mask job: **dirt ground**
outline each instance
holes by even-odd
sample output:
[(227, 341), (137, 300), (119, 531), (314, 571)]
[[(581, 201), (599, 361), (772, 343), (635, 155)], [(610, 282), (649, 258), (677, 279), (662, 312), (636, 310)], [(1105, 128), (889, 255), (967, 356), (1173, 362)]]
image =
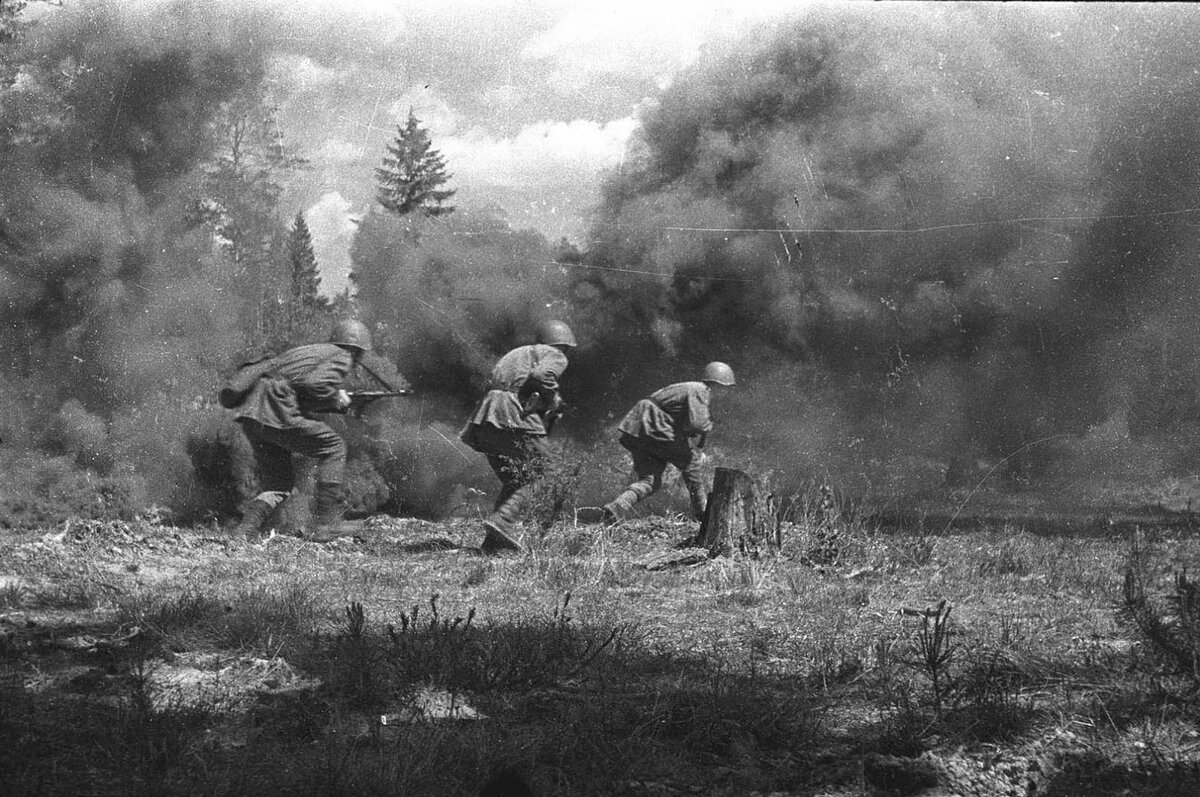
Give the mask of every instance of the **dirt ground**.
[[(80, 793), (192, 793), (199, 761), (211, 771), (250, 768), (245, 757), (264, 754), (264, 725), (295, 723), (296, 705), (319, 699), (326, 708), (295, 737), (272, 741), (270, 756), (311, 755), (311, 744), (410, 749), (415, 728), (438, 749), (474, 744), (455, 772), (386, 771), (391, 793), (470, 793), (502, 759), (511, 760), (538, 794), (681, 794), (840, 795), (863, 794), (1200, 794), (1200, 737), (1192, 681), (1166, 669), (1117, 613), (1128, 541), (1121, 534), (1031, 533), (1011, 524), (959, 533), (845, 526), (834, 551), (811, 547), (828, 538), (790, 527), (791, 547), (756, 558), (675, 556), (692, 527), (678, 518), (647, 518), (615, 528), (565, 523), (545, 533), (527, 525), (525, 556), (492, 558), (479, 555), (480, 529), (469, 521), (430, 522), (377, 518), (358, 536), (320, 545), (281, 535), (253, 545), (231, 541), (219, 528), (182, 529), (153, 524), (75, 522), (49, 530), (8, 533), (0, 543), (0, 673), (9, 793), (72, 793), (58, 763), (101, 750), (113, 758)], [(359, 645), (397, 643), (433, 618), (404, 661), (378, 657), (352, 671), (378, 688), (367, 698), (338, 671)], [(1149, 528), (1163, 583), (1200, 553), (1186, 531)], [(475, 622), (484, 643), (470, 654), (489, 657), (480, 677), (448, 671), (439, 646)], [(255, 781), (209, 775), (205, 793), (243, 793)], [(315, 634), (342, 645), (339, 656), (317, 659), (300, 643)], [(325, 774), (319, 792), (335, 793), (366, 774)], [(96, 737), (105, 716), (119, 729), (120, 745)], [(90, 730), (67, 734), (58, 723), (74, 719)], [(120, 757), (138, 774), (120, 786)], [(613, 727), (594, 727), (600, 704)]]

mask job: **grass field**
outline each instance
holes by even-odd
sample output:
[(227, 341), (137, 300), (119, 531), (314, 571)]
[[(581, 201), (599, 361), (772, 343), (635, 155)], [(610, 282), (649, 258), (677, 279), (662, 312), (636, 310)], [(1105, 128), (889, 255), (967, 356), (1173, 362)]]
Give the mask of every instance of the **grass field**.
[[(372, 519), (362, 537), (320, 545), (280, 536), (258, 545), (231, 543), (218, 528), (182, 529), (150, 522), (78, 522), (0, 537), (0, 793), (8, 795), (400, 795), (470, 795), (501, 770), (513, 770), (538, 795), (547, 795), (1200, 794), (1200, 727), (1196, 700), (1200, 628), (1185, 571), (1200, 558), (1200, 544), (1186, 531), (1140, 526), (1136, 551), (1128, 533), (1029, 532), (1013, 522), (975, 523), (972, 531), (799, 518), (782, 524), (782, 550), (658, 567), (695, 528), (683, 520), (652, 516), (611, 528), (562, 521), (545, 531), (525, 526), (526, 556), (485, 559), (476, 550), (482, 531), (472, 522)], [(1143, 598), (1134, 622), (1127, 593)], [(1127, 570), (1142, 590), (1125, 592)]]

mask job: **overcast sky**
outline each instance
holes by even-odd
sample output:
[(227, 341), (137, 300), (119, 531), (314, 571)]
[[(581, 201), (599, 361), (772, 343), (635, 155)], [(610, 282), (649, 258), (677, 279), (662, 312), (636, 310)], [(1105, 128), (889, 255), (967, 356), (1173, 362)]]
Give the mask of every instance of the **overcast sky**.
[(349, 219), (366, 211), (373, 200), (373, 172), (410, 107), (432, 134), (435, 147), (446, 157), (459, 207), (500, 207), (513, 227), (538, 229), (554, 241), (564, 236), (581, 243), (586, 212), (596, 201), (601, 172), (618, 167), (639, 107), (697, 57), (705, 40), (732, 32), (752, 19), (768, 18), (796, 8), (796, 0), (682, 1), (617, 0), (562, 2), (519, 0), (241, 0), (239, 6), (256, 2), (271, 12), (264, 34), (276, 40), (271, 83), (287, 140), (312, 162), (309, 174), (288, 193), (287, 202), (304, 211), (314, 234), (328, 289), (339, 290), (348, 264), (346, 253), (353, 226)]

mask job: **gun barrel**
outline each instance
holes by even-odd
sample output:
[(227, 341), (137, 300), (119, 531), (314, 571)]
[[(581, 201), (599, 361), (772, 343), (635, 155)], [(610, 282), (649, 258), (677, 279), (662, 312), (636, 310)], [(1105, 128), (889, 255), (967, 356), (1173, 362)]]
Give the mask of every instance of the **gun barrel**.
[(348, 393), (351, 398), (366, 399), (372, 399), (407, 396), (413, 393), (409, 390), (399, 390), (397, 391), (361, 391)]

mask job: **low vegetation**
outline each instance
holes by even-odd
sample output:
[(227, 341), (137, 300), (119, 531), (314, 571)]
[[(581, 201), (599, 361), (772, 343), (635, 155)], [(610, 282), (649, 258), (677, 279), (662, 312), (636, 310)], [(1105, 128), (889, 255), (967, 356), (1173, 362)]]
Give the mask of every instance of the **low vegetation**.
[(780, 510), (781, 548), (666, 567), (662, 555), (695, 531), (691, 522), (649, 516), (609, 528), (549, 515), (523, 527), (530, 552), (523, 557), (483, 558), (474, 549), (481, 533), (473, 522), (372, 519), (363, 537), (320, 546), (284, 536), (253, 546), (233, 544), (217, 527), (175, 528), (159, 518), (75, 521), (40, 531), (5, 532), (0, 558), (0, 792), (15, 795), (474, 794), (496, 772), (516, 773), (537, 795), (815, 795), (916, 794), (935, 787), (954, 794), (1192, 794), (1200, 792), (1195, 571), (1200, 545), (1188, 535), (1146, 526), (1133, 535), (1034, 534), (1004, 522), (969, 532), (878, 525), (820, 492)]

